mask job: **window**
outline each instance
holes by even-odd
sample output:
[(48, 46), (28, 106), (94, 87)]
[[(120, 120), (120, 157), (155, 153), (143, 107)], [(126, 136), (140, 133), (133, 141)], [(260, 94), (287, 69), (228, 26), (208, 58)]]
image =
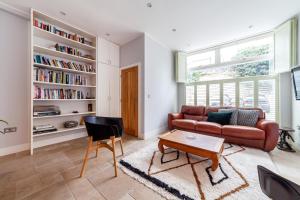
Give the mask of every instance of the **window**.
[(197, 105), (201, 105), (206, 106), (206, 95), (207, 97), (206, 92), (206, 85), (197, 85)]
[(194, 105), (194, 86), (186, 86), (186, 104), (189, 105)]
[(255, 106), (254, 103), (254, 82), (252, 81), (242, 81), (244, 82), (240, 82), (239, 85), (240, 103), (240, 107), (250, 108)]
[(204, 66), (212, 64), (215, 64), (215, 51), (210, 51), (208, 52), (195, 54), (193, 55), (187, 56), (187, 66), (188, 68), (192, 68), (200, 66)]
[(266, 118), (272, 120), (276, 120), (276, 93), (275, 91), (276, 83), (274, 79), (270, 79), (272, 80), (262, 80), (258, 81), (258, 107), (262, 109), (266, 114)]
[(222, 45), (214, 48), (214, 50), (193, 53), (187, 57), (187, 73), (188, 75), (187, 80), (189, 83), (196, 82), (214, 80), (232, 79), (242, 77), (264, 76), (273, 74), (274, 70), (273, 64), (274, 54), (274, 43), (272, 35), (266, 35), (259, 38), (254, 38), (249, 40), (240, 41), (225, 45)]
[(231, 83), (224, 83), (223, 86), (223, 106), (232, 106), (232, 107), (236, 106), (236, 102), (235, 104), (236, 99), (235, 82)]
[(209, 105), (212, 106), (220, 106), (220, 84), (210, 84), (209, 87)]

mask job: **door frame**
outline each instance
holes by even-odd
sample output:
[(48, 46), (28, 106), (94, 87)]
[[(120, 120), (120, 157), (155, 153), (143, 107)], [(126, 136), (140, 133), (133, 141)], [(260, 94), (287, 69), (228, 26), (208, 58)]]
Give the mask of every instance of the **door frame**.
[[(129, 69), (127, 68), (132, 68), (137, 66), (138, 68), (138, 138), (140, 139), (144, 139), (144, 135), (142, 132), (142, 98), (143, 100), (142, 91), (142, 76), (141, 63), (135, 63), (125, 66), (121, 66), (120, 69), (120, 100), (122, 97), (121, 98), (122, 86), (122, 77), (121, 79), (122, 70)], [(122, 113), (122, 105), (120, 101), (120, 113)]]

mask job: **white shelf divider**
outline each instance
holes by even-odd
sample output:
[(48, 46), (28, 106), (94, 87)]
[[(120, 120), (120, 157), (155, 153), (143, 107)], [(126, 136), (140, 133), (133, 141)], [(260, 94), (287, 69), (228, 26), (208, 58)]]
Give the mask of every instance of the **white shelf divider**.
[(70, 87), (75, 87), (90, 88), (96, 88), (96, 86), (88, 85), (83, 85), (69, 84), (53, 83), (49, 82), (35, 81), (32, 83), (39, 85), (51, 85), (55, 86)]
[(33, 117), (33, 119), (42, 119), (53, 118), (57, 118), (68, 117), (73, 116), (88, 115), (93, 115), (97, 113), (95, 112), (81, 112), (79, 113), (70, 113), (57, 115), (45, 116)]
[(53, 66), (46, 65), (44, 64), (34, 63), (33, 65), (40, 68), (46, 68), (51, 70), (62, 71), (74, 73), (79, 74), (92, 75), (96, 75), (96, 73), (92, 72), (88, 72), (76, 70), (64, 68), (61, 68)]

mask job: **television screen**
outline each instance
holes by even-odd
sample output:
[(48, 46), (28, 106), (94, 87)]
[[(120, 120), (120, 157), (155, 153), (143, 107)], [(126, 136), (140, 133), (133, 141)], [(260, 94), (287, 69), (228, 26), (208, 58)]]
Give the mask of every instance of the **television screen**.
[(295, 94), (296, 100), (300, 100), (300, 66), (296, 67), (292, 69), (293, 82)]

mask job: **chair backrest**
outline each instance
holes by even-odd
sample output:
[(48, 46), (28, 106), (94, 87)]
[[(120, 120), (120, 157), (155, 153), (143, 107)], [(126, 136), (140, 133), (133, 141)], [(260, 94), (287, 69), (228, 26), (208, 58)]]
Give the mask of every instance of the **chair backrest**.
[(103, 140), (105, 139), (109, 139), (111, 136), (120, 137), (123, 135), (124, 128), (123, 127), (123, 122), (122, 118), (105, 117), (95, 116), (85, 116), (84, 119), (88, 135), (93, 137), (93, 141)]
[(299, 200), (300, 198), (300, 186), (278, 175), (267, 169), (262, 166), (258, 166), (257, 165), (259, 178), (260, 186), (264, 194), (265, 194), (270, 198), (274, 200)]

